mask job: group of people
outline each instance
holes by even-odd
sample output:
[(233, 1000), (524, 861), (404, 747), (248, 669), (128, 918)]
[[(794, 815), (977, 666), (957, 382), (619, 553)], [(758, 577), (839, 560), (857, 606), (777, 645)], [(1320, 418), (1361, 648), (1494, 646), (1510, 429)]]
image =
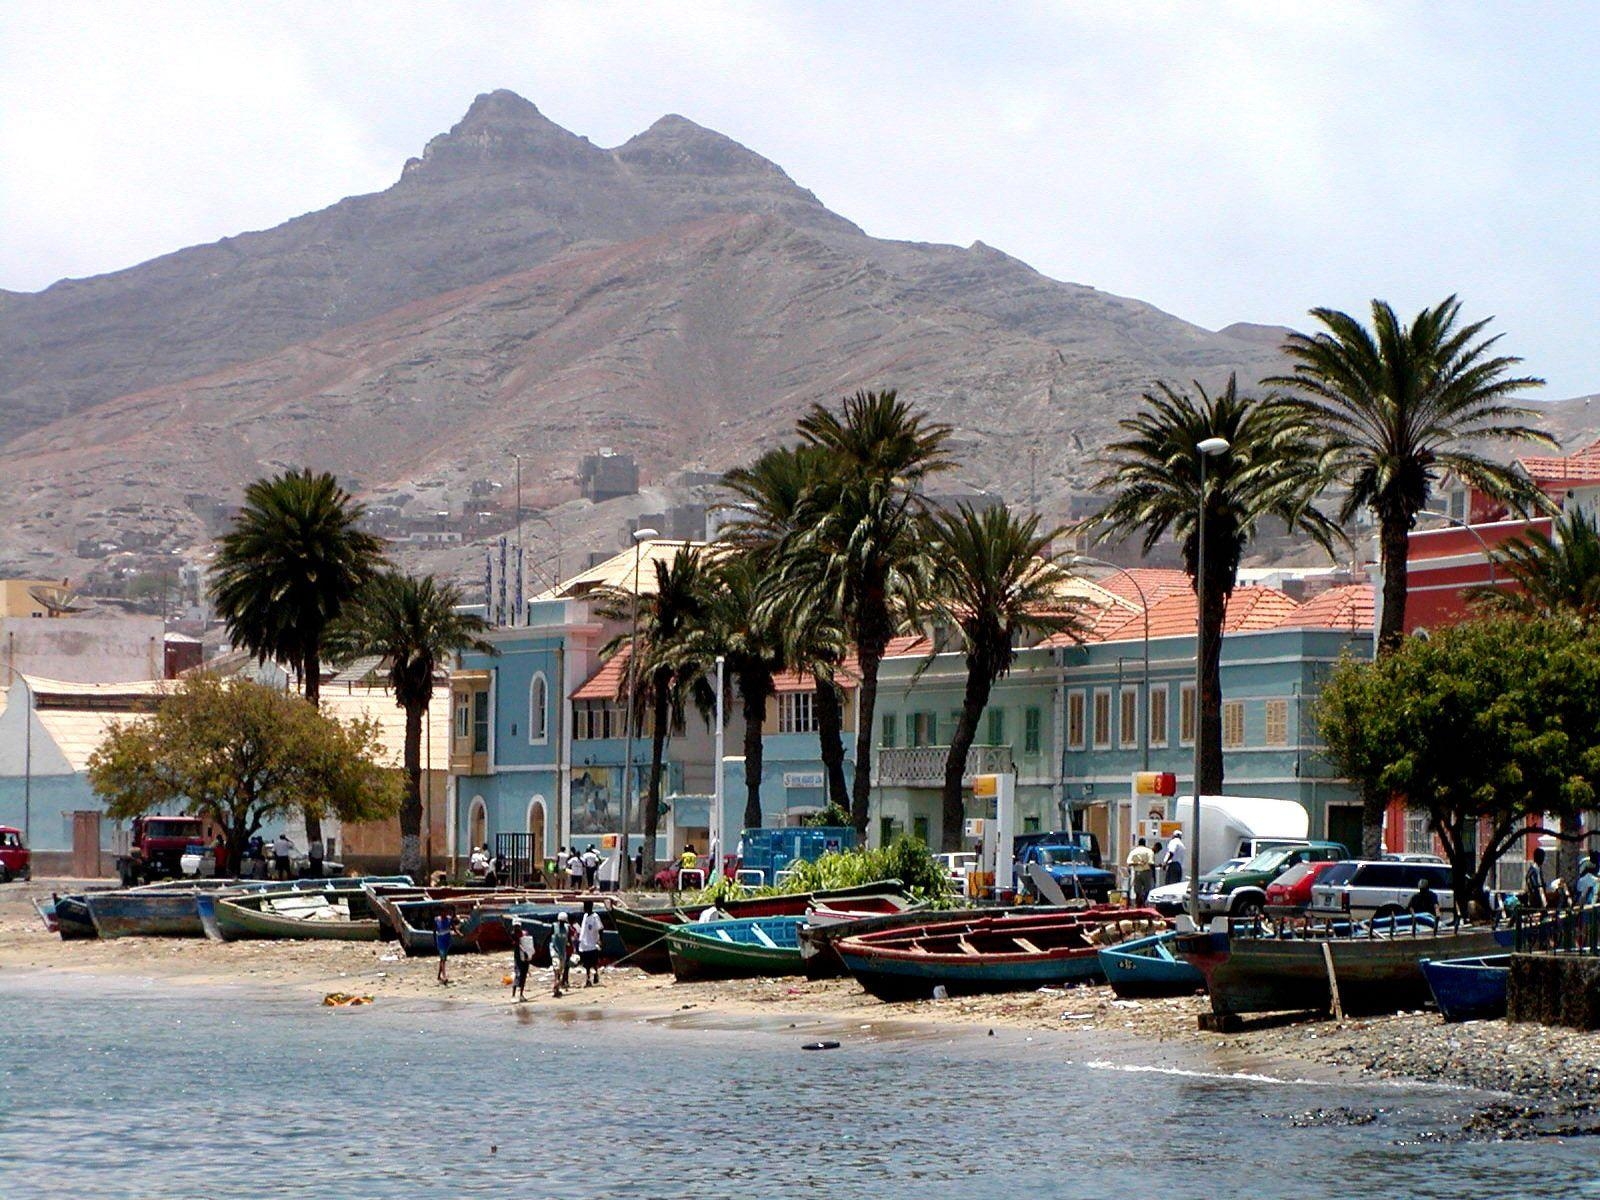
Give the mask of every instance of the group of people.
[(596, 847), (592, 844), (580, 852), (575, 844), (571, 847), (561, 847), (556, 854), (557, 873), (565, 873), (568, 888), (572, 890), (595, 890), (598, 886), (598, 872), (603, 860)]
[(1600, 850), (1590, 850), (1581, 862), (1575, 883), (1569, 893), (1565, 880), (1558, 878), (1553, 883), (1546, 880), (1545, 872), (1546, 850), (1537, 846), (1525, 870), (1524, 888), (1517, 900), (1522, 908), (1542, 910), (1569, 906), (1585, 907), (1600, 903)]
[[(249, 878), (264, 878), (268, 877), (267, 862), (270, 853), (272, 879), (287, 880), (295, 878), (294, 859), (296, 847), (284, 830), (270, 844), (257, 834), (249, 838), (244, 849), (240, 873)], [(325, 848), (321, 840), (309, 840), (306, 854), (307, 864), (306, 874), (316, 879), (324, 876)], [(223, 873), (227, 850), (224, 837), (218, 833), (213, 850), (219, 865), (219, 873)]]
[[(570, 985), (570, 969), (575, 963), (584, 969), (584, 987), (600, 984), (600, 957), (603, 928), (602, 920), (592, 901), (586, 901), (575, 927), (565, 911), (557, 913), (548, 944), (552, 975), (552, 997), (559, 998)], [(516, 1001), (526, 1001), (526, 983), (537, 953), (537, 944), (532, 924), (528, 922), (513, 922), (513, 959), (512, 996)]]
[(1156, 873), (1158, 869), (1162, 872), (1164, 884), (1180, 883), (1183, 878), (1185, 847), (1180, 833), (1175, 832), (1164, 847), (1158, 840), (1152, 848), (1142, 836), (1130, 851), (1127, 858), (1134, 907), (1142, 907), (1146, 902), (1150, 892), (1156, 885)]

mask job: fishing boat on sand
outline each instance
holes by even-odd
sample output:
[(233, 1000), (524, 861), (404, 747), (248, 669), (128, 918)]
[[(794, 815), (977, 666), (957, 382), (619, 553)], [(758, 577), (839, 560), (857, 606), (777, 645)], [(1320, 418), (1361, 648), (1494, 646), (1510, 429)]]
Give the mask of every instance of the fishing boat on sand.
[(806, 918), (793, 915), (698, 922), (675, 926), (667, 932), (668, 950), (674, 976), (679, 982), (791, 975), (801, 974), (798, 931)]
[(990, 993), (1096, 980), (1101, 974), (1097, 953), (1101, 946), (1166, 927), (1165, 919), (1153, 910), (1100, 908), (1079, 911), (1061, 910), (1042, 916), (1020, 914), (926, 923), (839, 939), (834, 945), (848, 972), (870, 993), (885, 1001), (928, 999), (941, 987), (949, 995)]
[(1174, 948), (1174, 933), (1169, 930), (1100, 949), (1098, 953), (1100, 966), (1115, 994), (1121, 998), (1144, 998), (1192, 994), (1203, 989), (1206, 983), (1201, 972), (1176, 954)]
[[(358, 876), (286, 881), (244, 881), (236, 887), (216, 892), (198, 892), (195, 898), (196, 908), (205, 936), (212, 941), (234, 940), (238, 937), (292, 937), (315, 936), (296, 933), (272, 934), (263, 925), (254, 933), (239, 931), (230, 936), (218, 925), (217, 904), (222, 898), (235, 899), (292, 894), (363, 893), (356, 906), (375, 920), (367, 888), (390, 889), (409, 888), (413, 886), (409, 875), (388, 876)], [(255, 900), (249, 899), (246, 907), (256, 907)]]
[(1498, 954), (1440, 960), (1422, 959), (1420, 968), (1442, 1016), (1448, 1021), (1460, 1021), (1502, 1018), (1507, 1012), (1511, 954)]
[(62, 940), (94, 939), (98, 936), (87, 905), (86, 894), (76, 894), (56, 895), (52, 897), (52, 913), (57, 931)]
[(237, 880), (205, 878), (166, 881), (133, 888), (90, 892), (83, 894), (97, 937), (104, 939), (129, 936), (168, 937), (203, 937), (205, 932), (196, 909), (196, 895), (207, 892), (213, 893), (236, 885)]
[(360, 888), (330, 886), (319, 889), (220, 895), (213, 897), (214, 919), (222, 941), (257, 939), (303, 939), (357, 941), (377, 941), (378, 923), (368, 901), (368, 893)]

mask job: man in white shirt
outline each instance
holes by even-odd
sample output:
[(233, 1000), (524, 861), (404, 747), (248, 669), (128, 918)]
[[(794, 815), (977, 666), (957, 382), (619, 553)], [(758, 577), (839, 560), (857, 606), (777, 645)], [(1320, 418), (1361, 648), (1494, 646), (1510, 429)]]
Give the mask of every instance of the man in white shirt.
[(1162, 860), (1165, 870), (1165, 883), (1170, 884), (1181, 882), (1183, 878), (1185, 846), (1180, 832), (1175, 832), (1169, 840)]
[(1130, 886), (1133, 896), (1133, 902), (1136, 907), (1143, 907), (1153, 882), (1153, 855), (1144, 838), (1139, 838), (1136, 845), (1128, 852), (1127, 863), (1130, 874)]
[(601, 917), (594, 910), (593, 900), (585, 900), (578, 931), (578, 953), (585, 972), (585, 987), (600, 983), (599, 970), (600, 950), (603, 928)]
[(281, 832), (275, 842), (274, 847), (274, 865), (279, 878), (286, 881), (292, 877), (291, 866), (291, 859), (294, 849), (292, 842), (288, 838), (286, 832)]

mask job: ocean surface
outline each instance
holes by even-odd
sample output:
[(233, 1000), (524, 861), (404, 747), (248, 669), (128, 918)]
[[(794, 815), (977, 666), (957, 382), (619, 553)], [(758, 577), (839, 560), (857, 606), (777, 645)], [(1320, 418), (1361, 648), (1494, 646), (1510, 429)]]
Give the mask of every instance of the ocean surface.
[[(915, 1031), (904, 1027), (802, 1026), (683, 1013), (664, 1023), (435, 1001), (324, 1010), (313, 998), (214, 993), (85, 977), (0, 978), (0, 1194), (9, 1200), (204, 1197), (422, 1198), (467, 1196), (584, 1197), (1077, 1198), (1540, 1197), (1600, 1196), (1600, 1148), (1594, 1141), (1491, 1143), (1450, 1140), (1486, 1095), (1434, 1087), (1328, 1084), (1296, 1079), (1292, 1071), (1242, 1076), (1206, 1063), (1203, 1050), (1131, 1052), (1094, 1039)], [(805, 1052), (804, 1042), (836, 1038), (840, 1049)]]

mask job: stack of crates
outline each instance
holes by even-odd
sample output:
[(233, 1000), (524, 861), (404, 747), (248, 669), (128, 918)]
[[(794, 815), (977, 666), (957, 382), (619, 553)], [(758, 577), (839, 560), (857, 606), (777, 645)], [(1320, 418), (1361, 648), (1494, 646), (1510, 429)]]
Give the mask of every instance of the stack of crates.
[(764, 885), (769, 886), (776, 884), (778, 875), (796, 861), (815, 861), (828, 852), (855, 849), (857, 842), (855, 830), (850, 827), (796, 827), (792, 828), (756, 828), (744, 830), (742, 834), (743, 854), (741, 871), (761, 871)]

